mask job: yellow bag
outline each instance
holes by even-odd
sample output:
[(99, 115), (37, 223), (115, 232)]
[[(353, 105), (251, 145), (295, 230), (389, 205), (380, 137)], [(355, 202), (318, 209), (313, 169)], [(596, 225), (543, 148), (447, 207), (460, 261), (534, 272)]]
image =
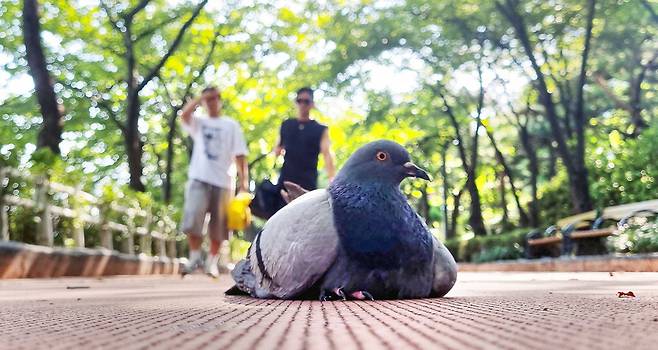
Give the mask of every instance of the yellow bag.
[(227, 207), (227, 225), (229, 230), (243, 230), (249, 226), (251, 222), (251, 213), (249, 205), (253, 198), (252, 194), (244, 192), (241, 192), (231, 199)]

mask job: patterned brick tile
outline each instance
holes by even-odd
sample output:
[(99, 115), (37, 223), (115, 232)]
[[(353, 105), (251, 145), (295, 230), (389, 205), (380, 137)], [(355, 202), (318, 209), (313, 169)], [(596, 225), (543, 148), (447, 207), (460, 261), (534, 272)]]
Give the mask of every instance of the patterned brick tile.
[[(361, 302), (335, 302), (260, 300), (244, 297), (224, 296), (223, 292), (229, 285), (228, 276), (217, 282), (198, 275), (183, 279), (168, 277), (118, 277), (102, 279), (73, 278), (44, 280), (0, 280), (0, 349), (235, 349), (561, 349), (656, 349), (658, 342), (658, 273), (461, 273), (458, 285), (446, 298), (438, 299)], [(637, 298), (619, 299), (615, 292), (633, 290)]]

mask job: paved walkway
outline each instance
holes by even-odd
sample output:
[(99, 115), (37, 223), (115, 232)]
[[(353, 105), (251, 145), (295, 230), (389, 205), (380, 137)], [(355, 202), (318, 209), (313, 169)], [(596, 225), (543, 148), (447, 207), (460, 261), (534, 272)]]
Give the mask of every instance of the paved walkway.
[[(462, 273), (454, 290), (444, 299), (361, 302), (333, 302), (258, 300), (244, 297), (225, 297), (222, 292), (228, 285), (228, 276), (216, 282), (203, 276), (189, 276), (184, 279), (169, 277), (119, 277), (100, 279), (10, 280), (0, 281), (0, 349), (35, 349), (110, 348), (114, 349), (163, 348), (197, 349), (202, 348), (227, 349), (487, 349), (658, 349), (658, 273), (478, 273)], [(618, 298), (616, 292), (634, 291), (636, 298)]]

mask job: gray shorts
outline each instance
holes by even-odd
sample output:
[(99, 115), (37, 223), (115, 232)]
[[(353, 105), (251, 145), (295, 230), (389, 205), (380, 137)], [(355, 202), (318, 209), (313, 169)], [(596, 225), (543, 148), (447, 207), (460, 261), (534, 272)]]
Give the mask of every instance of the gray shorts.
[(189, 235), (202, 236), (207, 212), (210, 214), (210, 218), (207, 231), (210, 238), (220, 242), (228, 239), (228, 233), (226, 217), (227, 213), (227, 206), (231, 197), (228, 189), (223, 188), (196, 180), (190, 179), (186, 186), (182, 227), (182, 231)]

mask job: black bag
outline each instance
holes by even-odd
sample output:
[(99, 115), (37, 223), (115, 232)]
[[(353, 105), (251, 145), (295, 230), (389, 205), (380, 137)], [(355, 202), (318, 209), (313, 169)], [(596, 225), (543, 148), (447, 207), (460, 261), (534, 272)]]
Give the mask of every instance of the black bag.
[(280, 193), (281, 187), (273, 183), (268, 179), (267, 179), (258, 184), (255, 190), (255, 195), (250, 205), (252, 215), (264, 219), (268, 219), (275, 213), (285, 205), (285, 203)]

